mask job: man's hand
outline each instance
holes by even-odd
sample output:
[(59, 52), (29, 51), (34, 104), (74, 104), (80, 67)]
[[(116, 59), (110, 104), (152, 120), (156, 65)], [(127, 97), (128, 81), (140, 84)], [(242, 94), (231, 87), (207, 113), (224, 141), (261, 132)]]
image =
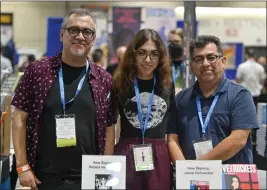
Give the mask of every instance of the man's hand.
[(32, 171), (33, 170), (30, 170), (26, 171), (22, 173), (18, 174), (19, 181), (21, 186), (26, 187), (37, 188), (37, 185), (41, 183), (37, 177), (36, 177)]

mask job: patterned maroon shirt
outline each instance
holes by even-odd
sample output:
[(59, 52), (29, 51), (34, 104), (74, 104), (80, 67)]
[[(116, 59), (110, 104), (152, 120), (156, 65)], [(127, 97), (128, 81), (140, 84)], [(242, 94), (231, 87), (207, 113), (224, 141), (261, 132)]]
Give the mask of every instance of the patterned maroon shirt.
[[(61, 53), (59, 55), (41, 60), (39, 60), (29, 65), (25, 71), (23, 76), (19, 84), (11, 104), (16, 107), (28, 113), (28, 117), (26, 127), (26, 149), (28, 161), (32, 168), (35, 166), (36, 150), (39, 138), (40, 118), (46, 97), (50, 88), (57, 77), (58, 70), (59, 70), (62, 63), (61, 58)], [(88, 59), (90, 65), (89, 82), (92, 89), (94, 101), (96, 108), (96, 123), (98, 130), (97, 136), (98, 140), (100, 154), (103, 154), (105, 147), (106, 127), (115, 124), (116, 120), (111, 98), (112, 84), (112, 77), (103, 69), (95, 65)]]

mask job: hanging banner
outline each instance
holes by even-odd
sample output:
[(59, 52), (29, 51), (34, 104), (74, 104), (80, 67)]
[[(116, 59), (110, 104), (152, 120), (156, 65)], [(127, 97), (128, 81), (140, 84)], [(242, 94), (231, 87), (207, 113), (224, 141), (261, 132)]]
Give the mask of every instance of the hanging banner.
[(174, 9), (158, 8), (145, 8), (145, 11), (144, 22), (141, 27), (144, 28), (148, 28), (156, 30), (159, 34), (164, 42), (164, 43), (167, 48), (168, 38), (168, 33), (172, 30), (176, 28), (176, 20), (177, 20)]
[(222, 17), (221, 18), (217, 17), (212, 19), (206, 18), (208, 19), (200, 18), (199, 21), (199, 35), (205, 34), (214, 35), (218, 37), (223, 42), (231, 43), (242, 42), (246, 46), (266, 46), (266, 16), (261, 18), (260, 17), (256, 18), (229, 17), (230, 18)]
[(190, 55), (189, 48), (191, 40), (195, 39), (196, 35), (196, 15), (195, 11), (196, 3), (195, 1), (185, 1), (184, 4), (184, 59), (185, 67), (183, 67), (183, 82), (182, 87), (184, 88), (182, 89), (187, 88), (193, 85), (195, 81), (195, 77), (193, 73), (191, 72), (189, 67), (190, 61)]
[(141, 16), (141, 8), (117, 7), (113, 7), (112, 12), (112, 29), (110, 37), (109, 49), (110, 63), (115, 63), (118, 61), (116, 55), (116, 49), (121, 46), (127, 46), (135, 34), (140, 30)]

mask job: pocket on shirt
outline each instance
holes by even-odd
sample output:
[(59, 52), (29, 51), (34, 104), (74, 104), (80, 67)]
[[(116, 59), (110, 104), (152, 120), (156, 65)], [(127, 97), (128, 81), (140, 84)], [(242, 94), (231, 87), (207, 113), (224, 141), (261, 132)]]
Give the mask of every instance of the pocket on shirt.
[(224, 113), (214, 113), (212, 117), (211, 126), (210, 130), (212, 134), (217, 134), (218, 137), (223, 139), (230, 135), (230, 131), (231, 133), (230, 120), (230, 114)]

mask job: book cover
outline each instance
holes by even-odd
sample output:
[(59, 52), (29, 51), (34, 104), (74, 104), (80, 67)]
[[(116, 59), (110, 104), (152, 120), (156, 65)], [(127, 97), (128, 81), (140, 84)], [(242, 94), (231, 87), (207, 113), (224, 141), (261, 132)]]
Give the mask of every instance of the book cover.
[(221, 168), (222, 164), (220, 160), (207, 160), (209, 161), (203, 160), (204, 161), (196, 160), (184, 160), (178, 161), (177, 159), (176, 164), (176, 189), (182, 189), (199, 190), (220, 189), (222, 188), (222, 172)]
[(257, 174), (257, 170), (256, 165), (250, 164), (252, 165), (238, 164), (225, 164), (227, 165), (222, 165), (222, 168), (224, 176), (224, 184), (226, 189), (231, 189), (240, 190), (244, 189), (249, 190), (249, 189), (254, 190), (259, 189), (258, 178)]
[(107, 156), (87, 155), (83, 155), (82, 160), (82, 189), (93, 189), (97, 190), (104, 189), (112, 190), (117, 189), (126, 189), (126, 157), (124, 156)]

